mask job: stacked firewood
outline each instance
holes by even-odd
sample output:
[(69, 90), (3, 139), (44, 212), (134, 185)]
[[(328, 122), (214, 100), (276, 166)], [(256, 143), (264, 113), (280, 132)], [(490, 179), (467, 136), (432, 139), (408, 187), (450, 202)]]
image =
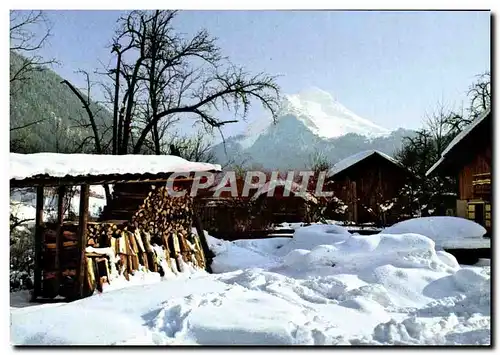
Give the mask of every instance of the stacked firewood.
[(182, 258), (184, 262), (191, 262), (195, 265), (204, 268), (205, 262), (199, 240), (192, 232), (193, 204), (193, 200), (191, 196), (175, 197), (169, 196), (169, 190), (164, 186), (152, 190), (132, 218), (132, 223), (136, 229), (149, 234), (151, 238), (151, 243), (163, 246), (165, 250), (167, 261), (171, 260), (175, 260), (177, 264), (176, 267), (182, 271), (182, 261), (178, 258)]
[[(193, 202), (192, 197), (170, 197), (165, 186), (156, 188), (150, 185), (148, 193), (144, 185), (140, 187), (142, 191), (129, 191), (123, 186), (114, 192), (123, 197), (114, 201), (116, 206), (121, 206), (119, 213), (112, 209), (107, 210), (107, 216), (121, 217), (130, 217), (125, 219), (102, 220), (98, 222), (88, 222), (87, 229), (85, 293), (90, 294), (96, 289), (101, 289), (104, 282), (110, 283), (115, 275), (123, 275), (126, 279), (137, 270), (149, 270), (163, 274), (169, 272), (182, 272), (185, 265), (191, 263), (194, 267), (206, 268), (206, 261), (199, 237), (192, 232)], [(78, 236), (78, 224), (71, 222), (60, 227), (55, 224), (47, 224), (44, 233), (44, 252), (43, 256), (44, 284), (43, 289), (46, 297), (54, 297), (61, 292), (61, 287), (73, 291), (79, 259)], [(62, 248), (60, 252), (60, 268), (63, 280), (59, 280), (55, 264), (56, 236), (59, 230), (62, 237)]]
[[(43, 292), (45, 297), (51, 298), (64, 293), (66, 289), (72, 286), (65, 282), (60, 282), (59, 277), (59, 273), (63, 280), (70, 280), (74, 283), (76, 275), (76, 271), (78, 266), (79, 256), (77, 236), (77, 226), (71, 225), (67, 225), (63, 226), (60, 233), (62, 238), (61, 243), (62, 250), (60, 251), (59, 264), (59, 268), (56, 264), (56, 237), (59, 229), (55, 223), (47, 223), (43, 233), (44, 243), (44, 247), (42, 255), (42, 266), (44, 283)], [(63, 285), (69, 285), (66, 287)]]

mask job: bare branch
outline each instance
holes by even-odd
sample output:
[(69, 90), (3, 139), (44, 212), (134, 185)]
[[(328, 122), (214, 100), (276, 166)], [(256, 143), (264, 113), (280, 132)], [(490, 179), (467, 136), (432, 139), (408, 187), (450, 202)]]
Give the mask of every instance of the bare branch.
[(47, 42), (51, 34), (52, 26), (47, 19), (42, 11), (22, 11), (17, 10), (11, 11), (10, 24), (10, 52), (21, 55), (20, 64), (11, 60), (10, 71), (10, 83), (19, 83), (17, 86), (30, 79), (33, 72), (39, 71), (43, 70), (46, 66), (56, 63), (56, 59), (45, 59), (37, 53)]
[(22, 129), (38, 124), (46, 120), (44, 119), (46, 118), (31, 122), (24, 125), (10, 128), (10, 132), (11, 132)]

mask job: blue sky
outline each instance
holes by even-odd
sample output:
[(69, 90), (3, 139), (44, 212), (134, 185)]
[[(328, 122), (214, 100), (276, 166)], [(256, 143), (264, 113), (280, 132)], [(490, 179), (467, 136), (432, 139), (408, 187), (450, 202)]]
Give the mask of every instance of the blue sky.
[[(282, 75), (278, 80), (284, 93), (296, 93), (313, 85), (331, 93), (340, 102), (358, 115), (390, 129), (420, 127), (425, 113), (432, 110), (440, 100), (453, 107), (463, 102), (468, 87), (475, 79), (475, 75), (490, 69), (490, 13), (447, 11), (432, 12), (324, 11), (184, 11), (174, 20), (178, 31), (190, 34), (203, 27), (219, 39), (218, 43), (225, 54), (235, 63), (244, 66), (248, 71)], [(79, 69), (91, 70), (100, 67), (99, 60), (106, 63), (111, 59), (110, 50), (106, 47), (111, 40), (120, 11), (49, 11), (48, 15), (54, 26), (50, 45), (44, 49), (44, 54), (53, 56), (62, 63), (54, 70), (82, 86), (82, 78), (73, 72)], [(240, 123), (225, 129), (228, 135), (245, 128)], [(256, 106), (248, 120), (267, 114)]]

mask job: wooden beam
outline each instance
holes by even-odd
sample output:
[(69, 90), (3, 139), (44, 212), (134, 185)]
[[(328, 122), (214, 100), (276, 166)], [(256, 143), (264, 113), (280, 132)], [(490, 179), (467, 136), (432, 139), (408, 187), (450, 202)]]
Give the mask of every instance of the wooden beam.
[(44, 191), (44, 187), (38, 185), (36, 195), (36, 207), (35, 230), (35, 238), (34, 242), (35, 248), (35, 254), (34, 277), (34, 289), (32, 295), (32, 301), (36, 301), (37, 297), (41, 296), (42, 286), (42, 277), (41, 260), (43, 239), (42, 237), (43, 227), (42, 229), (43, 221)]
[(193, 222), (195, 226), (205, 257), (206, 263), (206, 271), (212, 274), (211, 263), (214, 256), (214, 255), (210, 249), (209, 249), (204, 232), (202, 226), (201, 221), (196, 210), (193, 213)]
[(56, 243), (55, 265), (55, 269), (57, 273), (57, 278), (60, 286), (63, 276), (62, 274), (61, 259), (61, 255), (63, 248), (63, 241), (62, 230), (64, 218), (64, 198), (66, 190), (66, 186), (60, 186), (58, 189), (58, 201), (57, 220)]
[(85, 280), (85, 263), (86, 255), (85, 251), (87, 244), (87, 227), (89, 211), (89, 185), (83, 184), (80, 188), (79, 222), (78, 237), (79, 259), (77, 271), (77, 277), (78, 279), (76, 283), (77, 287), (76, 293), (80, 298), (83, 297), (83, 288)]
[[(120, 174), (98, 175), (86, 175), (74, 176), (54, 177), (47, 175), (39, 175), (20, 180), (16, 179), (10, 179), (10, 185), (12, 188), (31, 187), (42, 185), (47, 186), (59, 186), (63, 185), (74, 186), (83, 184), (96, 185), (123, 183), (164, 183), (168, 181), (172, 173), (168, 172), (169, 173), (149, 174), (151, 173), (139, 174)], [(175, 179), (175, 183), (189, 182), (194, 180), (193, 174), (186, 172), (185, 174), (191, 176), (187, 178), (180, 177)], [(208, 171), (214, 173), (216, 171)]]
[(354, 212), (353, 219), (354, 221), (357, 225), (358, 221), (358, 211), (357, 192), (357, 185), (356, 181), (352, 181), (351, 183), (353, 203), (354, 204), (353, 209), (353, 214)]

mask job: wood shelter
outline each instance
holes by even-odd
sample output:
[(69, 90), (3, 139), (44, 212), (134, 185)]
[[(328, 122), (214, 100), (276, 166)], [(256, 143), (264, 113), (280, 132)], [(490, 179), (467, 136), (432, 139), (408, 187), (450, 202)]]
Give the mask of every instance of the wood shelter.
[(395, 223), (397, 216), (391, 212), (395, 200), (399, 195), (400, 189), (404, 186), (405, 180), (409, 173), (400, 163), (391, 157), (379, 151), (369, 150), (355, 154), (336, 163), (328, 173), (327, 180), (334, 195), (347, 205), (347, 220), (356, 224), (373, 223), (385, 225)]
[[(176, 190), (183, 189), (193, 179), (192, 172), (220, 172), (220, 165), (191, 162), (175, 156), (101, 155), (41, 153), (35, 154), (18, 154), (10, 153), (10, 187), (36, 187), (35, 269), (32, 300), (62, 296), (69, 299), (81, 298), (90, 295), (105, 282), (110, 282), (113, 276), (122, 275), (127, 278), (137, 270), (157, 271), (161, 273), (180, 272), (186, 264), (209, 269), (210, 255), (201, 224), (192, 207), (193, 203), (191, 196), (172, 197), (166, 183), (170, 181)], [(99, 184), (115, 184), (117, 192), (134, 191), (136, 204), (117, 220), (103, 218), (98, 222), (88, 222), (89, 186)], [(68, 189), (80, 185), (79, 223), (64, 221), (63, 198)], [(56, 223), (43, 223), (44, 187), (58, 187), (58, 210)], [(114, 217), (112, 208), (107, 217)], [(198, 233), (192, 233), (193, 223)], [(130, 190), (125, 186), (134, 186)]]
[(440, 158), (427, 172), (428, 176), (435, 174), (446, 176), (455, 176), (458, 180), (457, 216), (473, 220), (482, 225), (491, 233), (492, 227), (492, 162), (493, 140), (493, 121), (490, 109), (475, 120), (453, 139), (443, 152)]

